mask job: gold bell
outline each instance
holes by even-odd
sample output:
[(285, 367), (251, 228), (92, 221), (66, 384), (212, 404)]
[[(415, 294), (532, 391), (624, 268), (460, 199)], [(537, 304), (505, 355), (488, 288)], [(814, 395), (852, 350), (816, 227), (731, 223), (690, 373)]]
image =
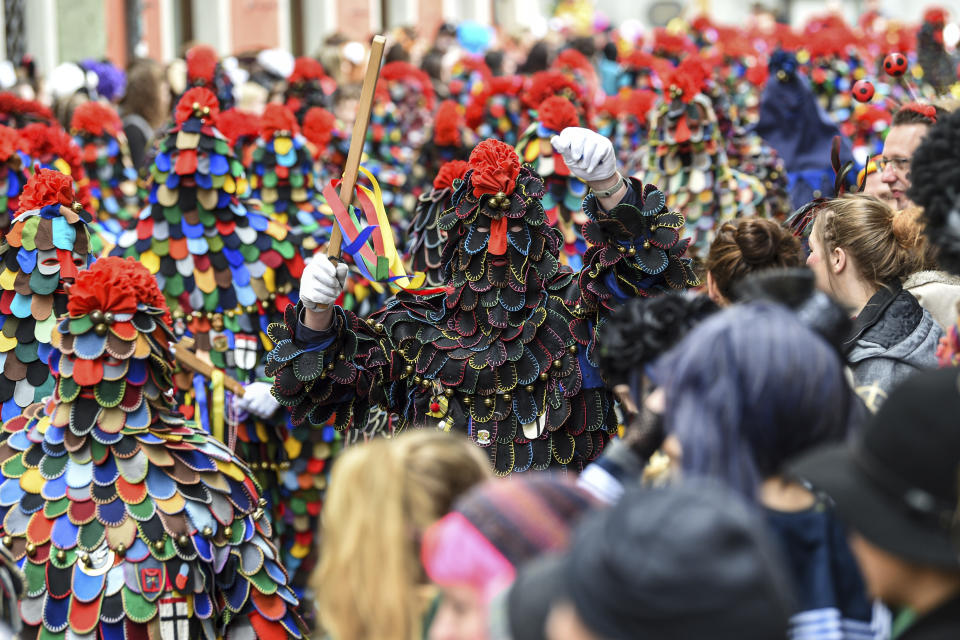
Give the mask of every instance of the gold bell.
[(74, 201), (71, 206), (71, 208), (74, 212), (79, 213), (83, 208), (82, 204), (78, 201)]
[(186, 546), (189, 542), (189, 538), (186, 534), (182, 534), (178, 537), (177, 541), (178, 545), (182, 547)]
[(211, 526), (205, 526), (202, 531), (202, 535), (206, 538), (211, 538), (214, 532)]
[[(636, 248), (634, 247), (630, 247), (628, 251), (628, 255), (632, 256), (636, 254)], [(645, 246), (645, 249), (647, 249), (650, 247)]]
[(617, 246), (617, 251), (622, 254), (626, 252), (626, 248), (620, 245)]
[(576, 354), (578, 350), (577, 345), (573, 344), (568, 347), (568, 352), (571, 354)]
[(232, 535), (233, 531), (231, 526), (226, 526), (223, 531), (225, 537), (232, 537)]
[(264, 498), (260, 498), (258, 501), (258, 505), (261, 507), (263, 507), (267, 506), (267, 500)]
[(95, 324), (99, 324), (104, 323), (105, 317), (103, 312), (99, 310), (95, 310), (89, 314), (91, 322)]
[(105, 336), (108, 330), (108, 326), (103, 323), (95, 325), (94, 330), (97, 336), (101, 337)]
[(383, 324), (378, 322), (374, 326), (375, 330), (379, 333), (383, 333), (384, 331), (384, 326)]
[(6, 548), (11, 548), (13, 544), (13, 540), (12, 536), (8, 535), (5, 535), (2, 540), (3, 544)]
[(444, 391), (444, 395), (449, 398), (453, 396), (455, 391), (451, 388), (446, 388)]
[(549, 379), (549, 374), (545, 372), (543, 372), (539, 374), (539, 378), (541, 381), (545, 381)]
[(502, 395), (504, 402), (511, 402), (512, 398), (511, 394), (507, 393), (506, 393)]
[(264, 515), (264, 511), (263, 510), (258, 508), (252, 515), (252, 516), (255, 521), (259, 521)]
[(121, 557), (121, 558), (125, 556), (127, 549), (125, 545), (126, 544), (121, 543), (117, 545), (116, 550), (115, 550), (117, 555)]
[(197, 103), (196, 101), (191, 104), (193, 110), (196, 111), (200, 109), (200, 105), (198, 101)]
[(645, 250), (649, 250), (651, 248), (651, 244), (649, 240), (645, 241), (643, 246)]
[(535, 389), (536, 388), (532, 385), (528, 385), (525, 387), (525, 391), (529, 392), (527, 393), (532, 393)]
[(367, 325), (372, 327), (375, 323), (376, 321), (372, 318), (367, 318), (366, 321)]
[(104, 320), (104, 322), (108, 325), (112, 325), (115, 321), (115, 315), (111, 312), (107, 312), (103, 314)]
[(165, 547), (165, 543), (162, 539), (154, 542), (154, 546), (157, 551), (163, 551)]
[(560, 368), (562, 364), (561, 360), (559, 359), (555, 359), (552, 364), (553, 367), (556, 368)]
[(209, 115), (210, 113), (210, 109), (208, 106), (204, 106), (202, 110), (202, 114), (205, 116)]
[(493, 399), (488, 397), (484, 399), (484, 406), (489, 407), (493, 406)]
[(61, 549), (57, 551), (56, 555), (56, 559), (60, 562), (65, 562), (66, 558), (66, 552)]
[(342, 353), (341, 353), (337, 356), (339, 361), (344, 361), (346, 360), (346, 356)]
[(463, 400), (464, 405), (469, 406), (471, 403), (471, 399), (469, 396), (465, 396)]
[(33, 543), (28, 543), (26, 547), (26, 552), (28, 556), (33, 557), (35, 556), (37, 552), (37, 548), (35, 544)]

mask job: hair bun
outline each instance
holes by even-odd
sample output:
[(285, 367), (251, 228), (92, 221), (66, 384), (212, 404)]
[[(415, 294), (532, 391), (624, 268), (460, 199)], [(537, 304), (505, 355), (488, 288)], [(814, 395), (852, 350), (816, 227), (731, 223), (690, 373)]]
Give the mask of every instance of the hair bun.
[(915, 207), (894, 213), (891, 220), (891, 226), (892, 232), (900, 248), (907, 250), (914, 250), (920, 248), (923, 240), (923, 232), (924, 226), (921, 219), (921, 210)]
[(758, 218), (744, 220), (737, 228), (735, 235), (736, 242), (746, 263), (752, 266), (764, 265), (777, 261), (783, 239), (788, 234), (778, 224), (772, 221)]

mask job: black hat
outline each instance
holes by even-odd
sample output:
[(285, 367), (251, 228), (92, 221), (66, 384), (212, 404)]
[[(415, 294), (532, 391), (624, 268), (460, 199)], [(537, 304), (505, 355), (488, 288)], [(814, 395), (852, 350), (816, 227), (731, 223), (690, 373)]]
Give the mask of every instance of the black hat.
[(841, 517), (867, 540), (890, 553), (915, 563), (956, 569), (960, 567), (960, 522), (958, 518), (958, 473), (960, 469), (960, 369), (949, 368), (917, 373), (895, 389), (853, 444), (825, 449), (805, 456), (791, 466), (791, 473), (831, 496)]
[(589, 516), (579, 527), (566, 558), (555, 574), (584, 624), (597, 635), (611, 640), (646, 639), (668, 640), (704, 637), (718, 640), (750, 638), (762, 640), (786, 637), (789, 616), (794, 608), (791, 587), (780, 556), (761, 516), (730, 490), (714, 482), (688, 481), (674, 487), (628, 490), (621, 501), (608, 510)]

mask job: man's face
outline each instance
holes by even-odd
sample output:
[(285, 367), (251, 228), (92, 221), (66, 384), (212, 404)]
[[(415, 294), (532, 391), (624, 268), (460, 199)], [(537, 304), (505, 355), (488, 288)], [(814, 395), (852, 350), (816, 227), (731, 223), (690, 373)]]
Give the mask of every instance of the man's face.
[(922, 124), (908, 124), (893, 126), (885, 139), (881, 163), (881, 180), (886, 185), (891, 203), (899, 211), (911, 205), (911, 201), (906, 197), (906, 192), (910, 185), (910, 159), (927, 131), (929, 126)]

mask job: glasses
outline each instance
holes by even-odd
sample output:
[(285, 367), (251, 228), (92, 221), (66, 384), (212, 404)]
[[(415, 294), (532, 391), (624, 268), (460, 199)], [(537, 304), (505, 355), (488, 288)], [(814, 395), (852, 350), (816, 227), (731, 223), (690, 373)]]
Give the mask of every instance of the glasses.
[(878, 171), (883, 172), (889, 166), (895, 171), (901, 173), (905, 173), (909, 171), (911, 162), (911, 158), (892, 158), (890, 159), (881, 157), (877, 162)]

